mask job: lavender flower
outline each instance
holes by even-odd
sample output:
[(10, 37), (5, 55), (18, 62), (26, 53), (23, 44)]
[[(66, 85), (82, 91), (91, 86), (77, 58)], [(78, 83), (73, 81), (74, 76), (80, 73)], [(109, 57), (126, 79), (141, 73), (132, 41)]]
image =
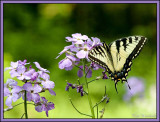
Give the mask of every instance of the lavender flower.
[(102, 79), (109, 79), (105, 73), (105, 71), (102, 72), (103, 76)]
[(38, 93), (42, 91), (42, 88), (37, 84), (36, 83), (33, 87), (32, 84), (28, 82), (29, 83), (25, 83), (23, 86), (23, 89), (27, 91), (27, 100), (30, 101), (35, 101), (33, 102), (39, 101), (40, 97)]
[[(13, 102), (17, 101), (22, 95), (23, 100), (32, 101), (35, 103), (37, 103), (41, 101), (40, 98), (41, 98), (39, 94), (48, 90), (51, 95), (56, 95), (56, 93), (52, 90), (55, 86), (54, 82), (50, 80), (50, 77), (48, 73), (51, 73), (46, 69), (42, 68), (38, 62), (34, 62), (35, 65), (38, 69), (38, 71), (34, 70), (30, 64), (29, 68), (27, 68), (27, 65), (30, 63), (27, 63), (27, 60), (22, 61), (20, 60), (16, 62), (11, 62), (11, 67), (8, 67), (4, 69), (6, 70), (10, 70), (10, 73), (11, 77), (15, 77), (20, 80), (24, 83), (23, 87), (19, 86), (18, 85), (17, 81), (16, 81), (12, 79), (8, 79), (4, 85), (4, 96), (5, 96), (9, 97), (7, 98), (5, 104), (10, 107), (9, 108), (4, 110), (10, 110), (13, 108), (12, 105), (12, 100)], [(54, 108), (54, 104), (50, 102), (47, 103), (47, 100), (44, 98), (42, 101), (45, 103), (42, 103), (43, 108), (42, 109), (44, 112), (45, 110), (48, 117), (48, 111)], [(26, 95), (27, 99), (25, 99), (25, 97)], [(25, 91), (27, 92), (24, 92)]]
[(16, 102), (20, 97), (20, 96), (19, 92), (23, 90), (22, 89), (20, 86), (14, 86), (14, 87), (11, 91), (7, 88), (4, 88), (4, 96), (8, 96), (8, 98), (6, 100), (5, 104), (10, 107), (11, 106), (13, 105), (11, 105), (13, 100), (13, 102)]
[[(85, 73), (87, 73), (86, 77), (88, 78), (92, 77), (92, 70), (90, 69), (86, 66), (85, 67)], [(77, 73), (78, 77), (83, 77), (83, 66), (79, 66), (80, 68)]]
[(30, 76), (30, 80), (33, 81), (34, 81), (38, 78), (39, 74), (39, 73), (34, 70), (36, 69), (32, 69), (30, 66), (30, 70), (26, 72), (26, 75)]
[(48, 111), (54, 109), (55, 108), (53, 103), (51, 102), (47, 102), (49, 101), (44, 98), (46, 97), (41, 97), (40, 101), (36, 103), (35, 109), (38, 113), (39, 112), (45, 111), (46, 113), (47, 118), (48, 116)]
[[(81, 33), (76, 33), (71, 35), (73, 36), (71, 37), (66, 37), (66, 41), (73, 43), (70, 45), (65, 47), (59, 54), (56, 58), (56, 59), (61, 55), (64, 53), (66, 53), (66, 55), (65, 59), (61, 60), (59, 63), (59, 68), (62, 69), (68, 70), (72, 70), (74, 66), (78, 65), (81, 61), (81, 59), (86, 59), (88, 63), (89, 62), (90, 62), (88, 58), (88, 54), (91, 49), (95, 46), (98, 45), (102, 45), (102, 44), (98, 38), (94, 37), (88, 38), (88, 36), (80, 34)], [(82, 74), (80, 70), (79, 73), (80, 78)], [(92, 69), (94, 69), (97, 68), (98, 70), (98, 66), (94, 66), (96, 67)], [(87, 75), (91, 75), (91, 70), (90, 73)], [(90, 76), (89, 76), (87, 77), (92, 77)]]
[(64, 90), (69, 91), (69, 87), (71, 87), (73, 89), (77, 88), (75, 89), (77, 89), (77, 93), (80, 93), (82, 97), (83, 96), (84, 96), (83, 86), (82, 85), (72, 84), (68, 82), (67, 81), (66, 89)]
[(80, 33), (79, 33), (72, 34), (72, 37), (66, 37), (67, 40), (65, 41), (74, 43), (78, 44), (82, 44), (83, 42), (83, 40), (87, 40), (88, 38), (89, 37), (85, 35), (81, 35)]
[(143, 97), (145, 88), (143, 79), (134, 77), (132, 77), (128, 79), (128, 84), (130, 85), (131, 89), (128, 88), (127, 83), (126, 86), (126, 93), (123, 97), (123, 98), (125, 101), (129, 101), (133, 96), (138, 95), (139, 97)]
[[(73, 66), (78, 64), (79, 63), (79, 59), (78, 59), (71, 55), (66, 54), (66, 58), (60, 61), (59, 64), (59, 68), (62, 69), (68, 70), (72, 70)], [(73, 64), (73, 62), (74, 62), (74, 63)]]
[(55, 85), (53, 81), (48, 80), (44, 80), (40, 83), (42, 84), (44, 88), (54, 88)]
[(50, 73), (47, 69), (42, 68), (38, 62), (33, 62), (39, 70), (43, 72)]
[(17, 74), (15, 76), (17, 75), (17, 79), (22, 80), (26, 79), (24, 80), (30, 80), (31, 78), (30, 74), (26, 72), (26, 67), (22, 65), (23, 66), (18, 66), (17, 69)]
[(4, 85), (4, 89), (5, 87), (8, 88), (14, 88), (12, 87), (17, 86), (17, 81), (16, 81), (12, 79), (7, 79), (6, 83)]

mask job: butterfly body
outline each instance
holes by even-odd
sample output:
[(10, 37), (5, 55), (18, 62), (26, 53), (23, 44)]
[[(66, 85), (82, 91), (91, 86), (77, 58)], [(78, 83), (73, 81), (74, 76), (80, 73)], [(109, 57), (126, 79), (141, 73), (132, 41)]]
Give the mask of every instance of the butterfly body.
[(147, 39), (148, 38), (146, 38), (142, 36), (131, 36), (125, 38), (119, 39), (115, 41), (114, 41), (108, 45), (104, 43), (102, 44), (104, 45), (99, 45), (90, 50), (89, 54), (88, 56), (91, 61), (96, 63), (106, 69), (106, 70), (109, 74), (109, 76), (115, 83), (115, 87), (117, 91), (116, 85), (118, 81), (127, 82), (127, 81), (126, 77), (128, 76), (128, 72), (131, 70), (132, 60), (139, 55), (139, 54), (145, 43)]

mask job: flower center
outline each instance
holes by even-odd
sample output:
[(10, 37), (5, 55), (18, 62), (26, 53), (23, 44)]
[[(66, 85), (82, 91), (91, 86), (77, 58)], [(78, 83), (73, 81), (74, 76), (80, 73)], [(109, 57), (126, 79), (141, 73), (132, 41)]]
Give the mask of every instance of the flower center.
[(88, 51), (88, 49), (86, 48), (84, 48), (84, 51)]

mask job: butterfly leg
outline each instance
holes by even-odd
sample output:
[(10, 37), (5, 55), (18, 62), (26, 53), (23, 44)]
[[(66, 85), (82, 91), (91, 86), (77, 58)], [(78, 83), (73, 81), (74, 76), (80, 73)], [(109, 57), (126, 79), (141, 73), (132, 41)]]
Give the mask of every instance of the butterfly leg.
[(130, 87), (128, 82), (127, 79), (125, 80), (122, 81), (124, 82), (125, 81), (127, 84), (129, 89), (131, 90), (131, 87)]
[(117, 86), (117, 80), (115, 80), (115, 88), (118, 95)]
[(127, 80), (126, 81), (128, 85), (128, 87), (131, 91), (131, 86), (130, 88), (129, 84)]

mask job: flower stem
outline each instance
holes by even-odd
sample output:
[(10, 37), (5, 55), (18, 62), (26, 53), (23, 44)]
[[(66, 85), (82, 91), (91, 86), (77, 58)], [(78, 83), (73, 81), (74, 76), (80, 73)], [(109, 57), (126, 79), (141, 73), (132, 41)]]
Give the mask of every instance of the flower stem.
[[(84, 75), (86, 86), (86, 92), (88, 93), (87, 96), (90, 107), (91, 112), (93, 120), (95, 118), (94, 109), (92, 107), (92, 102), (90, 97), (88, 84), (86, 76), (88, 75), (85, 75)], [(85, 74), (85, 63), (83, 59), (83, 73)]]
[(25, 118), (28, 119), (27, 108), (27, 91), (25, 89), (24, 96), (24, 108), (25, 114)]
[(72, 105), (77, 112), (83, 115), (91, 117), (93, 116), (89, 115), (88, 115), (81, 112), (75, 107), (71, 99), (69, 99)]

